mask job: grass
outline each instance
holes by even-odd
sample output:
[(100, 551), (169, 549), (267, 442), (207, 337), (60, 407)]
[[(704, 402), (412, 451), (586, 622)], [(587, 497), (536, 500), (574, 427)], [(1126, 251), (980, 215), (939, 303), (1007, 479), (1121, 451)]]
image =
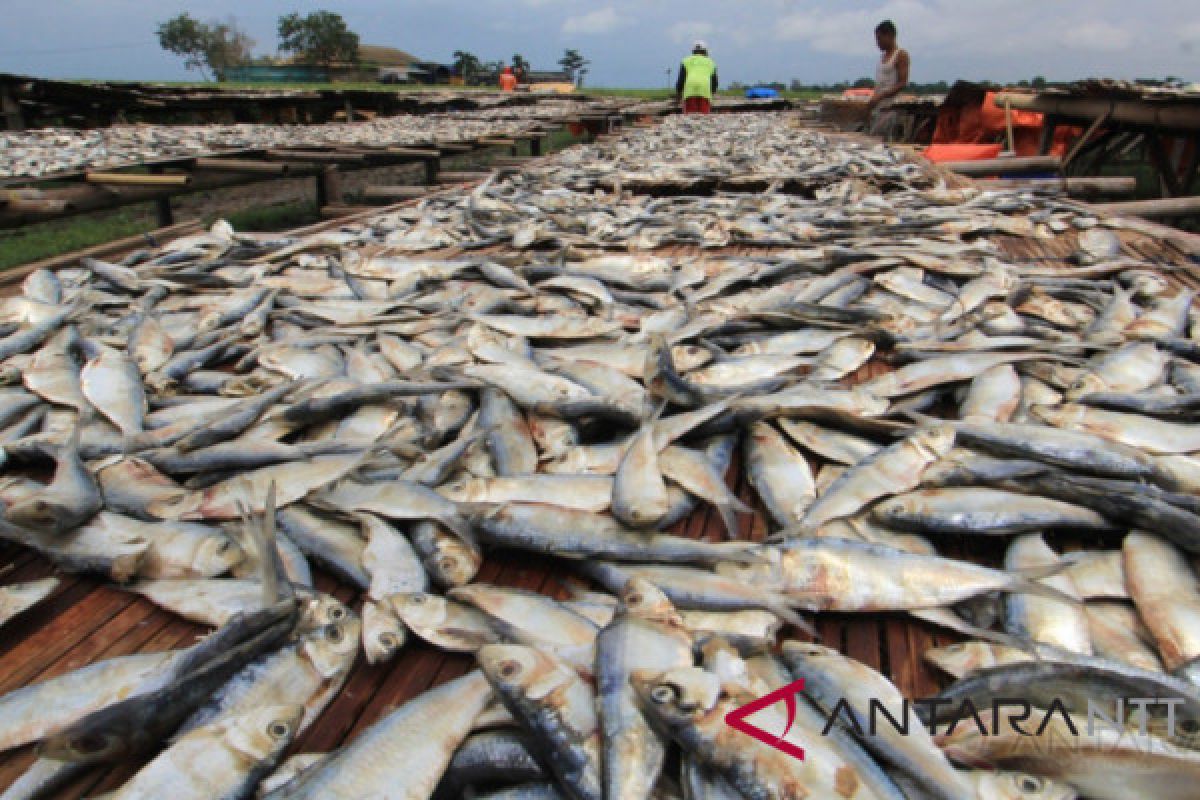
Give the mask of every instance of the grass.
[[(0, 271), (38, 260), (154, 230), (157, 226), (154, 204), (138, 204), (117, 209), (34, 224), (11, 230), (0, 230)], [(205, 213), (203, 220), (207, 226), (220, 217), (228, 220), (235, 230), (254, 231), (282, 231), (313, 223), (320, 219), (314, 200), (309, 198), (253, 207), (229, 213)], [(551, 134), (543, 142), (543, 152), (547, 154), (580, 143), (580, 139), (564, 129)], [(176, 219), (194, 218), (194, 213), (176, 208)], [(469, 159), (478, 159), (480, 154), (473, 154)], [(522, 151), (528, 153), (528, 144)]]
[(0, 231), (0, 270), (130, 236), (156, 228), (153, 206), (131, 206), (101, 214), (44, 222), (9, 231)]

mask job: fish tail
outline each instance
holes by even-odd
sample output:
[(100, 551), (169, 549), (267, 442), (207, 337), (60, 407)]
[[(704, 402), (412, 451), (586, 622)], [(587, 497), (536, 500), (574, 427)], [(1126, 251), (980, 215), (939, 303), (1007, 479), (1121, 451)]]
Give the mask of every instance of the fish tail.
[(764, 607), (789, 624), (817, 640), (821, 639), (814, 626), (781, 599), (772, 599), (764, 603)]

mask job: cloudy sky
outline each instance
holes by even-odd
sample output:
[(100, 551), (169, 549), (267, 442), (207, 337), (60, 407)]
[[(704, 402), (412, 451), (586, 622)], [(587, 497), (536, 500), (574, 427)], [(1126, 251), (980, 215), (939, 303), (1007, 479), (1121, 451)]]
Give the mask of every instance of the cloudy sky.
[(872, 29), (881, 18), (893, 18), (900, 28), (902, 44), (913, 52), (914, 80), (924, 82), (962, 78), (1013, 81), (1041, 74), (1055, 81), (1093, 76), (1128, 78), (1177, 76), (1200, 81), (1200, 25), (1195, 0), (739, 0), (474, 0), (354, 0), (339, 2), (304, 2), (300, 0), (211, 0), (189, 4), (166, 0), (0, 0), (0, 70), (52, 77), (130, 79), (186, 79), (181, 61), (159, 50), (153, 33), (157, 23), (185, 9), (201, 19), (233, 18), (257, 40), (260, 53), (275, 50), (275, 19), (290, 11), (333, 10), (342, 14), (365, 43), (397, 46), (427, 59), (449, 61), (452, 51), (465, 48), (486, 60), (507, 59), (519, 51), (538, 68), (552, 68), (566, 46), (577, 48), (593, 61), (588, 83), (599, 86), (663, 86), (667, 75), (697, 36), (708, 40), (725, 82), (800, 79), (810, 82), (833, 82), (874, 73)]

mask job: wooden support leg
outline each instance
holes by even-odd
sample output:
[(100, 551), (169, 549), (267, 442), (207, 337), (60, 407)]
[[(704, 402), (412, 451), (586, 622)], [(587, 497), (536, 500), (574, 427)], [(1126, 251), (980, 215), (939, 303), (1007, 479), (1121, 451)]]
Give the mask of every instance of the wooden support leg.
[(0, 89), (0, 110), (3, 114), (5, 122), (5, 129), (15, 131), (21, 131), (25, 130), (23, 115), (19, 104), (12, 96), (10, 91), (6, 86)]
[(1166, 152), (1161, 139), (1158, 135), (1147, 135), (1147, 143), (1151, 160), (1157, 171), (1166, 195), (1170, 197), (1177, 197), (1181, 195), (1181, 190), (1179, 178)]
[(438, 180), (438, 175), (440, 171), (440, 158), (429, 158), (424, 161), (425, 181), (425, 185), (435, 185)]
[(318, 208), (341, 204), (343, 199), (339, 172), (336, 166), (328, 165), (317, 175), (317, 188)]
[[(173, 213), (169, 194), (158, 198), (154, 201), (158, 228), (168, 227), (174, 224)], [(154, 166), (149, 169), (152, 174), (162, 174), (164, 171), (161, 166)]]
[(533, 157), (540, 157), (543, 153), (543, 137), (536, 137), (530, 140), (530, 152)]
[(1057, 119), (1047, 114), (1044, 119), (1041, 140), (1039, 148), (1039, 154), (1044, 156), (1048, 154), (1052, 145), (1057, 126)]

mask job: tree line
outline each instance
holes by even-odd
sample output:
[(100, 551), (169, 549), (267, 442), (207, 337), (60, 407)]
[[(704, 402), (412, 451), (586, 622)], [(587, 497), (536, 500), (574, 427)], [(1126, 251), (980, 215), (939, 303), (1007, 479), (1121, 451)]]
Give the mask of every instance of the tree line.
[[(256, 41), (239, 27), (234, 19), (203, 22), (184, 12), (158, 25), (157, 36), (162, 48), (183, 58), (186, 69), (199, 71), (203, 76), (221, 80), (229, 68), (256, 63), (273, 63), (269, 55), (256, 59), (253, 54)], [(298, 62), (312, 65), (355, 64), (359, 61), (359, 36), (349, 29), (343, 17), (335, 12), (318, 11), (303, 15), (293, 12), (279, 17), (277, 25), (278, 51), (291, 54)], [(468, 83), (497, 75), (506, 66), (511, 66), (518, 75), (526, 75), (530, 69), (529, 61), (519, 53), (514, 54), (508, 64), (502, 61), (483, 61), (472, 53), (458, 49), (453, 55), (455, 72)], [(567, 49), (557, 63), (572, 82), (582, 86), (591, 62), (574, 49)]]
[[(473, 53), (457, 49), (453, 54), (453, 67), (456, 74), (463, 78), (464, 82), (469, 83), (483, 79), (491, 79), (507, 66), (511, 66), (518, 75), (527, 74), (530, 68), (529, 62), (519, 53), (514, 54), (507, 64), (503, 60), (483, 61)], [(556, 62), (571, 82), (579, 86), (583, 86), (591, 61), (585, 58), (575, 49), (566, 49), (562, 58)]]
[[(161, 48), (184, 58), (185, 67), (221, 81), (228, 68), (255, 63), (253, 52), (256, 41), (239, 28), (234, 20), (201, 22), (185, 12), (160, 24), (156, 32)], [(278, 51), (291, 54), (302, 63), (320, 65), (339, 63), (358, 63), (360, 37), (350, 29), (340, 14), (327, 11), (317, 11), (304, 15), (295, 12), (279, 17), (277, 25)]]

